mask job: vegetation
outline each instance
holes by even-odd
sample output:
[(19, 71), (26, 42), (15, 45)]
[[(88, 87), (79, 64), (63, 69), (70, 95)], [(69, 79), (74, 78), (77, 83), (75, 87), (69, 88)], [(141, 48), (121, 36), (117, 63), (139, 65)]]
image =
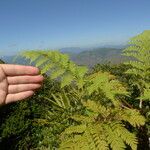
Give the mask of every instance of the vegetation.
[(3, 64), (4, 62), (4, 61), (0, 59), (0, 64)]
[(117, 150), (131, 149), (148, 150), (149, 148), (148, 138), (150, 137), (150, 64), (150, 31), (144, 31), (143, 33), (131, 39), (127, 48), (123, 51), (123, 55), (132, 58), (123, 64), (113, 65), (109, 63), (105, 64), (96, 64), (91, 71), (87, 67), (77, 65), (69, 59), (69, 56), (58, 51), (27, 51), (22, 53), (22, 56), (27, 59), (41, 69), (41, 73), (44, 74), (46, 79), (42, 88), (32, 99), (7, 106), (1, 108), (1, 116), (2, 120), (0, 129), (1, 137), (0, 147), (3, 149), (36, 150), (56, 149), (71, 150), (110, 150), (108, 149)]

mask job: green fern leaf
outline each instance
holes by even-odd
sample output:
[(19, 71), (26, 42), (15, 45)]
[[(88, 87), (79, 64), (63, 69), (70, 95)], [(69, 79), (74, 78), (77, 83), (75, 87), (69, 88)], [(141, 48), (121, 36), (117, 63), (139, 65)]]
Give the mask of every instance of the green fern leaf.
[(66, 70), (64, 69), (56, 69), (51, 73), (50, 77), (51, 79), (55, 79), (62, 75), (63, 74), (64, 74)]
[(65, 86), (70, 84), (75, 78), (74, 76), (68, 73), (63, 75), (61, 80), (62, 80), (61, 84), (61, 88), (65, 87)]

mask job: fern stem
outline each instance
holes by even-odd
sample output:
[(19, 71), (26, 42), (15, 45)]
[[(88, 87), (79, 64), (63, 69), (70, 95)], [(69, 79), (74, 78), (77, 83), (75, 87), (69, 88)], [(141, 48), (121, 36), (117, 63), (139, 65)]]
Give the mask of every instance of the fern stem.
[(128, 101), (123, 100), (122, 100), (129, 108), (133, 108), (134, 107), (127, 102)]
[(139, 108), (142, 109), (142, 101), (143, 103), (142, 99), (140, 99)]

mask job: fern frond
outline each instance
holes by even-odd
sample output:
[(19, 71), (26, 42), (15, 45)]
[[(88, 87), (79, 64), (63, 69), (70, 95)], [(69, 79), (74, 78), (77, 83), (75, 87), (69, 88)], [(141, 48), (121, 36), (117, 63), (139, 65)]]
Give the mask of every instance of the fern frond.
[(113, 149), (111, 150), (124, 150), (126, 147), (124, 142), (123, 139), (121, 139), (117, 133), (117, 131), (116, 133), (114, 129), (113, 131), (113, 128), (109, 125), (105, 124), (104, 129), (106, 136), (107, 142), (111, 145), (109, 146)]
[(131, 147), (133, 149), (131, 150), (136, 150), (137, 146), (137, 140), (136, 136), (128, 131), (123, 125), (118, 122), (115, 122), (104, 126), (106, 132), (107, 138), (107, 139), (110, 143), (112, 149), (125, 149), (126, 145), (125, 147), (125, 143)]
[(128, 122), (133, 126), (136, 127), (137, 126), (141, 126), (145, 124), (145, 118), (141, 115), (140, 115), (139, 111), (138, 111), (134, 109), (126, 109), (128, 108), (124, 109), (118, 114), (120, 117), (120, 119)]
[(25, 57), (25, 58), (30, 60), (31, 63), (35, 63), (35, 65), (41, 69), (41, 73), (43, 74), (47, 73), (51, 71), (50, 75), (51, 79), (54, 79), (61, 78), (62, 83), (61, 84), (61, 88), (62, 88), (67, 85), (71, 84), (72, 81), (75, 80), (78, 86), (79, 83), (80, 87), (78, 88), (82, 88), (84, 83), (85, 82), (81, 82), (81, 79), (84, 77), (88, 70), (88, 68), (84, 66), (78, 66), (70, 60), (68, 55), (67, 54), (63, 54), (58, 51), (44, 51), (40, 50), (38, 51), (26, 51), (21, 54), (21, 56)]
[[(132, 38), (129, 43), (131, 45), (124, 50), (124, 55), (132, 57), (132, 60), (124, 63), (129, 65), (133, 68), (131, 68), (126, 72), (127, 74), (136, 75), (138, 88), (139, 88), (141, 92), (139, 97), (140, 101), (143, 100), (150, 100), (149, 95), (150, 80), (149, 75), (150, 77), (150, 30), (147, 30), (142, 33)], [(146, 85), (148, 84), (149, 86), (147, 87)]]
[(99, 104), (94, 101), (88, 100), (88, 101), (83, 103), (84, 106), (88, 109), (92, 111), (96, 114), (97, 114), (98, 117), (98, 114), (101, 114), (105, 119), (108, 115), (109, 117), (110, 112), (111, 114), (110, 110), (109, 110), (105, 107), (100, 104)]
[[(82, 150), (108, 150), (108, 145), (106, 141), (103, 136), (100, 136), (99, 132), (97, 132), (100, 130), (100, 127), (96, 125), (96, 127), (94, 124), (94, 128), (91, 126), (81, 126), (81, 130), (80, 128), (79, 130), (80, 126), (74, 126), (71, 130), (71, 134), (74, 133), (78, 133), (75, 131), (79, 131), (79, 134), (74, 135), (74, 137), (65, 137), (65, 141), (61, 144), (59, 149), (64, 149), (68, 147), (71, 149), (69, 150), (74, 150), (72, 149), (79, 150), (77, 149)], [(81, 131), (85, 130), (84, 131), (84, 132)], [(98, 131), (97, 130), (98, 128)], [(67, 131), (68, 133), (68, 130)], [(70, 133), (70, 130), (69, 131)], [(80, 134), (81, 133), (83, 134)]]
[[(88, 113), (88, 115), (77, 115), (70, 117), (73, 119), (78, 122), (79, 122), (79, 125), (72, 126), (65, 130), (64, 135), (67, 134), (67, 141), (72, 141), (74, 148), (75, 149), (83, 147), (84, 143), (86, 145), (86, 149), (98, 150), (105, 149), (109, 149), (109, 145), (112, 150), (124, 150), (126, 147), (126, 145), (130, 146), (132, 150), (136, 150), (137, 148), (137, 139), (135, 135), (127, 130), (121, 121), (125, 121), (130, 123), (133, 127), (144, 125), (145, 120), (143, 116), (141, 116), (139, 112), (135, 110), (131, 109), (127, 109), (115, 108), (108, 109), (102, 106), (98, 103), (89, 100), (89, 101), (83, 103), (84, 105), (87, 109), (93, 111)], [(75, 135), (80, 135), (80, 140), (75, 142)], [(66, 145), (66, 141), (61, 143)]]
[(121, 124), (115, 124), (113, 127), (113, 128), (117, 133), (126, 143), (128, 145), (134, 150), (138, 149), (137, 148), (137, 142), (138, 144), (136, 136), (132, 133), (131, 133)]
[(89, 95), (90, 95), (94, 92), (99, 92), (99, 89), (104, 93), (106, 97), (112, 101), (115, 106), (119, 105), (119, 101), (116, 100), (116, 95), (126, 95), (129, 93), (126, 90), (126, 89), (119, 81), (114, 79), (114, 76), (112, 76), (108, 73), (105, 73), (100, 72), (93, 74), (86, 79), (90, 82), (90, 85), (88, 85), (87, 90)]

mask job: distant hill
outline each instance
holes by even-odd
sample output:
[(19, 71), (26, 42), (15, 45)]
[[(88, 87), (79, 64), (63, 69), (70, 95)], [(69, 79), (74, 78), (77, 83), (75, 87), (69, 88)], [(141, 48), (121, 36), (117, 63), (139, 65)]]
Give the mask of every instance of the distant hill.
[(91, 67), (98, 63), (103, 63), (110, 62), (114, 64), (120, 63), (124, 61), (125, 59), (125, 57), (121, 55), (122, 51), (122, 49), (112, 48), (97, 48), (92, 50), (86, 51), (84, 51), (80, 53), (77, 55), (75, 56), (77, 57), (72, 57), (72, 60), (76, 62), (77, 64), (86, 65)]
[[(100, 63), (110, 62), (116, 64), (122, 62), (126, 59), (124, 56), (121, 56), (122, 50), (123, 49), (111, 48), (98, 48), (90, 50), (87, 50), (79, 52), (81, 49), (75, 52), (73, 51), (77, 48), (72, 48), (74, 49), (65, 49), (59, 50), (63, 53), (65, 53), (69, 55), (71, 59), (71, 60), (80, 65), (86, 65), (90, 67), (94, 66), (95, 64)], [(18, 58), (14, 63), (13, 60), (14, 56), (5, 56), (1, 58), (7, 63), (21, 64), (25, 65), (29, 65), (29, 61), (26, 60), (22, 58)]]
[(63, 53), (77, 54), (78, 54), (83, 51), (85, 51), (85, 48), (75, 47), (68, 47), (64, 48), (61, 48), (59, 51)]
[(29, 65), (29, 61), (25, 60), (24, 58), (20, 57), (17, 58), (16, 61), (14, 61), (15, 55), (13, 56), (2, 56), (0, 59), (2, 59), (4, 62), (10, 64), (8, 63), (12, 64), (16, 64)]

